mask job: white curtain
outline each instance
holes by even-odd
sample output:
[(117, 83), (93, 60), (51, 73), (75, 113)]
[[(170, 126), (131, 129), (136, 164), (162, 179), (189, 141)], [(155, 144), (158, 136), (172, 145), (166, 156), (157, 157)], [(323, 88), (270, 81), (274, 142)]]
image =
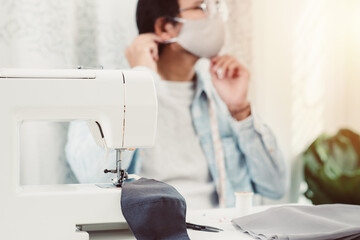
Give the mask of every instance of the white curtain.
[(124, 56), (124, 49), (136, 35), (135, 14), (136, 0), (109, 0), (103, 1), (95, 0), (0, 0), (0, 67), (74, 68), (78, 65), (93, 67), (102, 65), (106, 68), (121, 68), (127, 66)]
[(226, 23), (226, 39), (225, 46), (222, 52), (236, 56), (243, 64), (250, 68), (252, 67), (252, 16), (252, 0), (225, 0), (226, 3), (229, 10), (229, 18)]

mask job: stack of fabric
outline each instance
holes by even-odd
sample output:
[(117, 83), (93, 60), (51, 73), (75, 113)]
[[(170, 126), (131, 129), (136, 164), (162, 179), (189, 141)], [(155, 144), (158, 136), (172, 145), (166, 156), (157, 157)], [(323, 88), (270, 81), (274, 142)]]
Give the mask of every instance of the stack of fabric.
[(233, 220), (233, 224), (243, 232), (248, 234), (255, 239), (268, 240), (268, 239), (291, 240), (348, 240), (356, 240), (360, 239), (360, 206), (356, 205), (332, 204), (330, 205), (306, 206), (285, 206), (272, 208), (266, 211), (239, 218)]

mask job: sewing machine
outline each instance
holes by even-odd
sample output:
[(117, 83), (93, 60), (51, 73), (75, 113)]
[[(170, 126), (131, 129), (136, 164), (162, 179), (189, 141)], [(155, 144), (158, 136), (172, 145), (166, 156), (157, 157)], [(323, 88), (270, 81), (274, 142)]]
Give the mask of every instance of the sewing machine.
[[(121, 168), (121, 159), (122, 151), (132, 148), (149, 147), (153, 145), (156, 131), (157, 111), (157, 101), (154, 83), (150, 73), (142, 71), (98, 70), (28, 70), (4, 69), (0, 72), (0, 107), (1, 111), (0, 126), (0, 230), (0, 238), (10, 240), (27, 239), (50, 240), (89, 240), (89, 234), (84, 231), (84, 226), (95, 226), (99, 224), (116, 225), (116, 228), (126, 227), (126, 222), (122, 215), (120, 205), (121, 188), (115, 186), (121, 186), (127, 175), (126, 170)], [(21, 186), (20, 181), (20, 157), (21, 151), (19, 143), (20, 127), (22, 122), (27, 120), (54, 121), (87, 120), (96, 142), (107, 149), (114, 149), (117, 153), (114, 162), (114, 170), (104, 170), (115, 175), (113, 180), (114, 188), (103, 188), (94, 184)]]

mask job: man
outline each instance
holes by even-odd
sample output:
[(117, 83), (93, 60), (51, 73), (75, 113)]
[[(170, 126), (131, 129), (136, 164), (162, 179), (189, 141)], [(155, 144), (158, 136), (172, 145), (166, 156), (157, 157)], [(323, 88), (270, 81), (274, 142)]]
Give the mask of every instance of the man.
[[(158, 126), (155, 146), (151, 149), (139, 149), (127, 155), (124, 166), (132, 173), (166, 182), (174, 186), (186, 198), (189, 208), (204, 208), (234, 206), (234, 192), (254, 192), (269, 198), (279, 198), (284, 195), (286, 186), (286, 174), (285, 165), (273, 135), (267, 126), (263, 125), (252, 109), (247, 99), (249, 76), (247, 69), (233, 56), (217, 56), (224, 42), (224, 27), (221, 18), (222, 3), (218, 1), (178, 0), (139, 0), (136, 13), (139, 35), (127, 50), (126, 55), (132, 68), (152, 72), (155, 78), (158, 96), (159, 109)], [(69, 163), (80, 182), (95, 182), (104, 181), (108, 176), (99, 175), (99, 160), (104, 152), (95, 146), (85, 125), (76, 123), (70, 126), (68, 143), (66, 151)], [(200, 57), (209, 58), (211, 62), (205, 71), (196, 71), (197, 63)], [(112, 165), (112, 160), (107, 160), (107, 166)]]

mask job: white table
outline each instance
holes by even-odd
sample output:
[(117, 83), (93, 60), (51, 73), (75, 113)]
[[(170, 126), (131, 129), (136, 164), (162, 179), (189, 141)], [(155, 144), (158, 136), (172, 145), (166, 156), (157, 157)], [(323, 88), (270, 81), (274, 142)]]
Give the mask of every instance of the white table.
[[(210, 240), (214, 239), (224, 239), (228, 240), (237, 239), (251, 240), (252, 238), (247, 235), (240, 232), (232, 225), (231, 220), (237, 217), (236, 209), (212, 209), (210, 210), (195, 210), (187, 212), (187, 221), (192, 223), (211, 226), (220, 228), (224, 230), (223, 232), (214, 233), (210, 232), (199, 231), (188, 229), (188, 234), (191, 239), (206, 239)], [(135, 238), (129, 230), (123, 230), (119, 231), (94, 232), (90, 233), (90, 240), (134, 240)], [(272, 206), (261, 206), (259, 207), (254, 207), (251, 212), (253, 213), (265, 210)]]

